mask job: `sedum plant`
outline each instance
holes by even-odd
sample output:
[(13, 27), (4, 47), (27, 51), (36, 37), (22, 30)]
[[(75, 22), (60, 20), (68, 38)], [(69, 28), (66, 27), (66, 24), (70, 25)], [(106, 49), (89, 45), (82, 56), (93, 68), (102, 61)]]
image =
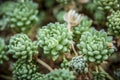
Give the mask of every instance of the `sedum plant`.
[(44, 26), (40, 29), (39, 29), (37, 37), (39, 45), (38, 43), (38, 45), (43, 49), (44, 53), (45, 54), (50, 57), (54, 60), (59, 59), (57, 58), (61, 55), (62, 56), (65, 52), (69, 52), (70, 51), (69, 48), (72, 42), (72, 33), (68, 31), (68, 30), (65, 24), (55, 23), (51, 23), (46, 26)]
[(106, 11), (110, 12), (114, 10), (115, 10), (115, 11), (119, 9), (119, 5), (118, 0), (97, 0), (98, 9), (102, 10), (106, 12)]
[(64, 58), (61, 64), (60, 63), (61, 68), (63, 68), (67, 69), (68, 68), (69, 70), (70, 66), (70, 61), (65, 58)]
[(9, 51), (8, 52), (12, 54), (13, 58), (17, 58), (18, 60), (18, 58), (22, 59), (26, 59), (30, 61), (32, 60), (32, 57), (38, 54), (37, 47), (37, 45), (29, 39), (29, 38), (26, 34), (20, 33), (22, 34), (16, 34), (10, 38), (9, 45), (8, 44)]
[(114, 12), (110, 15), (107, 17), (108, 22), (107, 20), (108, 31), (109, 33), (117, 37), (120, 37), (120, 28), (119, 24), (120, 26), (119, 20), (120, 22), (120, 11), (119, 10), (115, 12)]
[(55, 70), (49, 73), (44, 77), (45, 79), (43, 80), (74, 80), (75, 78), (72, 72), (67, 69), (55, 69)]
[(103, 72), (93, 72), (93, 79), (96, 80), (106, 80), (106, 74)]
[(0, 38), (0, 64), (3, 64), (4, 62), (4, 61), (8, 60), (6, 49), (7, 47), (5, 44), (5, 42), (3, 38)]
[(81, 34), (86, 31), (89, 30), (92, 24), (92, 21), (90, 20), (86, 17), (84, 17), (81, 21), (81, 23), (77, 26), (73, 28), (73, 36), (75, 41), (78, 42), (80, 37), (81, 37)]
[[(7, 5), (3, 7), (4, 14), (2, 15), (5, 16), (5, 17), (8, 21), (7, 20), (7, 24), (9, 24), (9, 27), (17, 31), (18, 32), (22, 32), (20, 31), (24, 32), (28, 31), (38, 20), (37, 13), (38, 15), (38, 9), (37, 11), (38, 5), (35, 3), (31, 1), (33, 0), (24, 0), (26, 1), (22, 0), (20, 3), (20, 1), (13, 4), (13, 6), (9, 5), (12, 3), (10, 3)], [(4, 7), (8, 7), (6, 8), (4, 10)]]
[[(31, 80), (31, 79), (33, 76), (33, 74), (37, 73), (37, 67), (35, 63), (33, 62), (29, 62), (25, 60), (21, 59), (20, 59), (14, 64), (13, 69), (13, 76), (15, 80)], [(34, 75), (34, 77), (35, 77), (35, 76)]]
[(77, 44), (77, 46), (80, 50), (79, 54), (83, 55), (86, 60), (90, 62), (100, 63), (104, 61), (105, 60), (107, 60), (110, 55), (114, 52), (114, 47), (112, 43), (112, 38), (111, 36), (107, 36), (107, 33), (103, 30), (98, 31), (93, 28), (88, 31), (84, 32), (81, 36), (79, 44)]
[(43, 77), (46, 75), (42, 74), (41, 74), (37, 72), (33, 74), (32, 75), (32, 76), (30, 80), (43, 80)]
[(87, 64), (86, 63), (85, 59), (81, 56), (76, 56), (78, 57), (74, 57), (72, 58), (70, 66), (77, 72), (80, 73), (84, 73), (88, 72)]

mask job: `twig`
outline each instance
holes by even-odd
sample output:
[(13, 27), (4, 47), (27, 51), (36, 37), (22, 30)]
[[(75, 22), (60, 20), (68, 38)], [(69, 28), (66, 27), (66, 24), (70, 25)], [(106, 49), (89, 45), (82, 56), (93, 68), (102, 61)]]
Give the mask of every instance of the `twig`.
[(106, 74), (108, 79), (110, 80), (114, 80), (104, 69), (100, 66), (98, 66), (100, 70)]
[(9, 76), (4, 75), (0, 75), (0, 77), (5, 79), (6, 80), (13, 80), (13, 78)]
[(36, 61), (42, 65), (50, 71), (50, 72), (54, 70), (46, 63), (40, 59), (37, 58)]

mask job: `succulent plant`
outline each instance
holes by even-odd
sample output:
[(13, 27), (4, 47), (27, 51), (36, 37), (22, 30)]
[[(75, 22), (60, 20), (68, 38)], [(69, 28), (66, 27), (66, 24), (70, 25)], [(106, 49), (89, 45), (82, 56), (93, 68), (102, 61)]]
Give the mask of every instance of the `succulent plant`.
[(39, 45), (38, 43), (38, 45), (43, 49), (44, 53), (45, 54), (52, 58), (54, 60), (55, 60), (61, 55), (63, 55), (63, 53), (71, 51), (69, 49), (69, 48), (72, 42), (72, 33), (68, 31), (68, 30), (65, 24), (55, 23), (51, 23), (46, 26), (44, 26), (40, 29), (39, 29), (37, 37)]
[(8, 60), (6, 49), (7, 45), (6, 47), (5, 42), (3, 38), (0, 38), (0, 64), (3, 64), (4, 61)]
[(79, 44), (77, 44), (77, 46), (80, 50), (79, 53), (82, 54), (87, 61), (92, 62), (100, 63), (104, 61), (105, 60), (107, 60), (110, 55), (114, 52), (114, 47), (112, 43), (112, 38), (111, 36), (107, 36), (107, 33), (103, 30), (98, 31), (93, 28), (90, 29), (90, 30), (83, 33), (82, 33)]
[(71, 61), (70, 65), (76, 72), (80, 73), (84, 73), (88, 72), (87, 64), (86, 63), (85, 59), (81, 56), (76, 56), (78, 57), (73, 57)]
[(93, 77), (94, 79), (92, 80), (106, 80), (106, 74), (102, 72), (93, 72)]
[(82, 33), (90, 29), (91, 25), (92, 25), (92, 21), (90, 20), (86, 17), (84, 17), (81, 21), (81, 22), (77, 27), (76, 25), (73, 29), (73, 33), (74, 41), (78, 42), (80, 38)]
[[(8, 19), (7, 25), (8, 23), (9, 25), (9, 27), (12, 28), (18, 32), (22, 32), (20, 31), (24, 32), (30, 29), (38, 20), (37, 13), (38, 15), (38, 10), (37, 9), (38, 5), (35, 3), (31, 1), (33, 0), (24, 0), (26, 1), (23, 0), (24, 2), (21, 1), (20, 3), (20, 1), (13, 4), (15, 5), (12, 6), (10, 5), (12, 3), (8, 3), (10, 4), (5, 6), (4, 5), (3, 10), (4, 14), (2, 15), (6, 17), (6, 19)], [(6, 8), (4, 10), (4, 7), (8, 7)]]
[(56, 21), (63, 22), (64, 21), (63, 17), (66, 12), (64, 11), (58, 11), (57, 14), (55, 12), (55, 18), (58, 20)]
[(74, 80), (75, 78), (72, 72), (67, 69), (55, 69), (55, 70), (47, 74), (44, 80)]
[(56, 0), (57, 2), (63, 4), (67, 4), (71, 1), (73, 0)]
[(107, 17), (108, 22), (107, 20), (108, 31), (109, 33), (116, 36), (116, 37), (120, 37), (120, 28), (119, 24), (120, 26), (119, 20), (120, 22), (120, 11), (119, 10), (115, 12), (114, 12), (110, 15)]
[(69, 61), (65, 58), (64, 57), (63, 61), (60, 66), (63, 68), (68, 69), (66, 68), (70, 68), (70, 61)]
[(43, 80), (43, 77), (46, 75), (42, 74), (41, 74), (37, 72), (38, 73), (32, 74), (32, 78), (29, 80)]
[(114, 10), (115, 10), (115, 11), (119, 9), (119, 5), (118, 0), (97, 0), (98, 9), (102, 10), (106, 12), (106, 11), (110, 12)]
[(37, 67), (35, 63), (33, 62), (29, 62), (25, 60), (21, 59), (19, 59), (13, 66), (13, 77), (17, 80), (31, 80), (33, 74), (37, 73)]
[(18, 58), (22, 59), (26, 59), (30, 61), (32, 60), (32, 57), (38, 54), (37, 48), (38, 46), (34, 43), (36, 42), (32, 42), (26, 34), (20, 33), (22, 34), (16, 34), (10, 38), (9, 45), (8, 44), (9, 51), (7, 51), (13, 55), (13, 58), (17, 58), (18, 60)]

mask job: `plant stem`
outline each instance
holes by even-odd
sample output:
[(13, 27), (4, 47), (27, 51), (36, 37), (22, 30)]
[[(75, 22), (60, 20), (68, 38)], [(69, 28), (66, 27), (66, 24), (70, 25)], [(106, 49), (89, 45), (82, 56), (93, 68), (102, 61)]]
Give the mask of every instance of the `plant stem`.
[(100, 66), (98, 66), (100, 70), (106, 74), (108, 79), (110, 80), (114, 80), (104, 69)]
[(50, 71), (50, 72), (54, 70), (46, 63), (40, 59), (37, 58), (36, 61), (42, 65)]
[(78, 56), (78, 54), (74, 47), (73, 42), (72, 44), (72, 48), (75, 54), (75, 56)]
[(0, 75), (0, 77), (5, 79), (8, 80), (13, 80), (13, 78), (9, 76), (4, 75)]

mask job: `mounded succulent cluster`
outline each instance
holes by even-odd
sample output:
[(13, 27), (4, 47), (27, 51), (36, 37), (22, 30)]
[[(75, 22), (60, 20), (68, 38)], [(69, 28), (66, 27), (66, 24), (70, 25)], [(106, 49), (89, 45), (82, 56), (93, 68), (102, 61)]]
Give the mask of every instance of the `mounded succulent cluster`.
[(13, 69), (13, 77), (17, 80), (31, 80), (31, 79), (33, 76), (33, 74), (37, 73), (37, 68), (38, 68), (34, 62), (30, 62), (20, 59), (14, 64)]
[(6, 51), (6, 47), (5, 42), (3, 38), (0, 38), (0, 64), (3, 64), (4, 61), (8, 60), (7, 54)]
[(117, 12), (113, 12), (110, 16), (107, 17), (108, 22), (107, 23), (109, 33), (116, 36), (116, 37), (120, 37), (120, 21), (119, 23), (120, 19), (120, 11), (115, 11)]
[[(9, 23), (9, 27), (14, 28), (14, 30), (19, 31), (17, 32), (23, 31), (24, 32), (30, 29), (32, 25), (34, 25), (38, 20), (37, 13), (38, 15), (38, 9), (37, 11), (38, 5), (35, 3), (31, 1), (33, 0), (24, 0), (26, 1), (23, 0), (23, 3), (22, 1), (20, 2), (21, 1), (14, 3), (12, 6), (10, 2), (8, 5), (4, 6), (2, 11), (4, 12), (3, 16), (6, 18), (7, 22), (8, 25)], [(5, 7), (7, 8), (4, 8)]]
[(21, 33), (22, 34), (16, 34), (10, 38), (9, 45), (8, 44), (9, 51), (7, 51), (13, 55), (13, 58), (17, 58), (18, 60), (18, 58), (22, 59), (26, 59), (30, 61), (31, 61), (33, 56), (38, 54), (37, 47), (38, 47), (35, 43), (30, 40), (32, 39), (28, 39), (30, 38), (25, 34)]
[(97, 0), (98, 8), (98, 9), (103, 10), (106, 12), (107, 10), (109, 12), (115, 10), (115, 11), (119, 9), (119, 5), (118, 0)]
[(44, 26), (40, 29), (39, 29), (37, 37), (38, 41), (39, 44), (38, 44), (42, 49), (43, 47), (44, 54), (48, 55), (49, 57), (51, 56), (53, 60), (55, 60), (61, 55), (63, 55), (63, 53), (71, 51), (69, 49), (69, 48), (72, 42), (72, 33), (68, 31), (67, 26), (65, 24), (55, 23), (51, 23), (46, 26)]
[(107, 36), (107, 33), (103, 30), (98, 31), (93, 28), (92, 28), (88, 31), (84, 32), (81, 36), (79, 44), (77, 44), (77, 46), (80, 50), (80, 52), (78, 53), (82, 54), (87, 61), (92, 62), (100, 63), (104, 61), (105, 60), (107, 60), (110, 55), (114, 52), (114, 47), (112, 43), (112, 38), (111, 36)]
[(29, 80), (45, 80), (42, 78), (46, 75), (42, 74), (41, 74), (37, 72), (38, 73), (32, 74), (32, 78)]
[(94, 80), (106, 80), (106, 74), (102, 72), (93, 72), (93, 76)]
[(74, 80), (75, 78), (72, 72), (67, 69), (55, 69), (55, 70), (47, 74), (44, 80)]
[(82, 33), (90, 29), (91, 25), (92, 25), (92, 21), (90, 20), (86, 17), (84, 17), (81, 21), (79, 25), (73, 28), (73, 32), (74, 40), (78, 42), (80, 38)]
[(62, 4), (67, 4), (71, 1), (73, 0), (55, 0), (58, 2)]
[(85, 59), (81, 56), (76, 56), (78, 57), (74, 57), (72, 58), (70, 66), (77, 72), (80, 73), (84, 73), (88, 72), (87, 64), (86, 63)]

